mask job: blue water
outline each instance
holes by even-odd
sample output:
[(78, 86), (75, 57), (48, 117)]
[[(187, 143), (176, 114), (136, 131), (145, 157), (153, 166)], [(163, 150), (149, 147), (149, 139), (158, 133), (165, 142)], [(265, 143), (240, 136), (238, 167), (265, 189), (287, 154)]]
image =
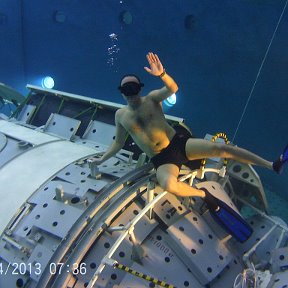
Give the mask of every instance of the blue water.
[[(288, 109), (287, 83), (288, 51), (288, 10), (285, 11), (249, 102), (247, 101), (276, 26), (285, 4), (285, 0), (225, 0), (219, 1), (207, 0), (151, 1), (130, 0), (40, 1), (34, 0), (24, 1), (10, 0), (0, 2), (0, 34), (1, 38), (0, 53), (0, 81), (5, 83), (26, 94), (25, 84), (40, 85), (42, 76), (51, 75), (55, 81), (55, 89), (121, 103), (125, 103), (117, 90), (119, 80), (124, 73), (136, 73), (145, 84), (143, 93), (161, 87), (161, 81), (147, 74), (143, 68), (146, 64), (145, 54), (150, 51), (157, 52), (168, 73), (174, 77), (180, 88), (177, 94), (177, 104), (171, 108), (166, 108), (165, 113), (184, 118), (196, 136), (204, 137), (206, 133), (213, 134), (222, 131), (226, 133), (230, 139), (235, 135), (234, 143), (257, 153), (270, 160), (275, 159), (288, 141), (287, 115)], [(278, 197), (287, 199), (288, 168), (281, 177), (263, 168), (256, 168), (265, 186), (270, 192), (272, 203)], [(239, 122), (246, 103), (247, 107), (241, 123)], [(190, 20), (188, 27), (185, 27), (185, 20), (188, 15)], [(123, 11), (127, 12), (124, 20)], [(239, 123), (239, 130), (235, 133)]]
[(282, 195), (269, 190), (270, 189), (266, 188), (265, 191), (268, 203), (269, 203), (269, 214), (274, 216), (274, 215), (279, 217), (285, 221), (287, 224), (288, 222), (288, 216), (287, 203), (287, 199), (282, 197)]

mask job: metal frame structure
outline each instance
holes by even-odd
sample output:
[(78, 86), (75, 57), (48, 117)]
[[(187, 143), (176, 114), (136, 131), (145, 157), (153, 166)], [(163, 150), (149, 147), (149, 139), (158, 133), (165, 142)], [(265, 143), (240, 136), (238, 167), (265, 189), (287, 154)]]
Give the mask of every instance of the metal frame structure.
[[(226, 165), (216, 159), (210, 159), (198, 169), (191, 172), (187, 167), (182, 167), (180, 180), (200, 188), (205, 187), (237, 211), (243, 213), (254, 231), (250, 239), (242, 244), (236, 241), (212, 219), (202, 199), (177, 197), (164, 191), (157, 183), (152, 165), (146, 162), (147, 157), (134, 149), (134, 145), (128, 145), (114, 157), (99, 166), (94, 165), (93, 158), (105, 151), (113, 134), (113, 115), (120, 105), (54, 90), (43, 89), (35, 86), (28, 86), (31, 92), (11, 119), (0, 119), (0, 183), (1, 209), (8, 212), (1, 214), (0, 261), (0, 286), (7, 287), (80, 287), (118, 288), (158, 286), (167, 287), (219, 288), (243, 285), (245, 281), (256, 287), (282, 288), (287, 282), (288, 236), (286, 222), (276, 217), (267, 215), (268, 205), (261, 181), (255, 170), (250, 166), (231, 161)], [(183, 125), (183, 119), (167, 116), (167, 121)], [(219, 140), (208, 135), (207, 139)]]

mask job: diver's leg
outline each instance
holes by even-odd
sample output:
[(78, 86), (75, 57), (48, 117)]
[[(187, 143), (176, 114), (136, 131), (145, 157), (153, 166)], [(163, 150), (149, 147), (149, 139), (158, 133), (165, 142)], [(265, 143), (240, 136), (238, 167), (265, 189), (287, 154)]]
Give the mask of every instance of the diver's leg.
[(206, 158), (210, 158), (217, 157), (222, 158), (233, 159), (239, 162), (261, 166), (265, 167), (272, 170), (273, 168), (273, 162), (268, 161), (253, 153), (245, 149), (235, 146), (219, 143), (212, 142), (207, 140), (190, 138), (186, 144), (186, 154), (188, 159), (191, 160)]
[(205, 196), (205, 192), (201, 190), (194, 188), (183, 182), (178, 181), (179, 169), (176, 165), (172, 164), (165, 164), (160, 166), (157, 170), (156, 175), (159, 185), (166, 191), (181, 197), (192, 196), (204, 197)]

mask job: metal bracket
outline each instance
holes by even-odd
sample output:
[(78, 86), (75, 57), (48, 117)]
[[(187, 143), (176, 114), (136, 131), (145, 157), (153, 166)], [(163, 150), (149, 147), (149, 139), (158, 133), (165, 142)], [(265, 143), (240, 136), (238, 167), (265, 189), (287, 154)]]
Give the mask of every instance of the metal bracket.
[(21, 111), (21, 112), (17, 118), (18, 121), (26, 123), (30, 123), (29, 122), (34, 113), (36, 109), (36, 107), (37, 106), (28, 104), (26, 105), (25, 105)]
[(74, 119), (61, 115), (53, 113), (52, 113), (46, 123), (44, 128), (44, 132), (50, 133), (61, 137), (62, 138), (69, 140), (75, 135), (80, 125), (81, 121)]

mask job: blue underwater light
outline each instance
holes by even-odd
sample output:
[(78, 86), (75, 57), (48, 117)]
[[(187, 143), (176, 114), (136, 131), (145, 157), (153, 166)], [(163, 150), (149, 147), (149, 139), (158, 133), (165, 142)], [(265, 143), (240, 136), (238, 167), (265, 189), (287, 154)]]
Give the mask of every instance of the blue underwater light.
[(165, 98), (164, 102), (168, 107), (171, 107), (176, 104), (177, 97), (175, 93), (173, 94), (166, 99)]
[(43, 78), (42, 81), (42, 87), (45, 88), (52, 89), (54, 86), (54, 79), (52, 77), (48, 76), (47, 76)]

